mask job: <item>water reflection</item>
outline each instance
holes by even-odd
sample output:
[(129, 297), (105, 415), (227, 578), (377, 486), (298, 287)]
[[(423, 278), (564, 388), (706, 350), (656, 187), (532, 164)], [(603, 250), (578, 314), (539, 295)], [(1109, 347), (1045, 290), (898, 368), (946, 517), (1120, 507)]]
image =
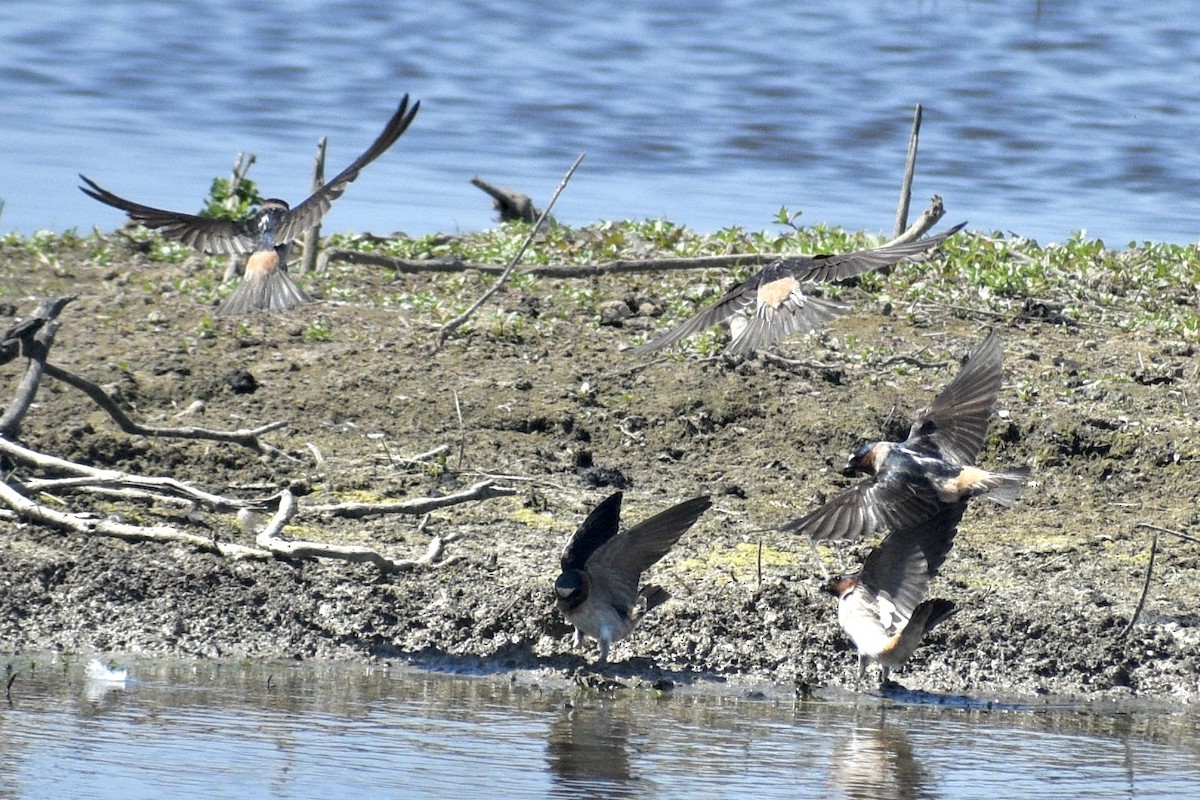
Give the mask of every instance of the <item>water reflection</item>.
[(609, 798), (623, 798), (640, 796), (631, 792), (630, 739), (630, 703), (592, 702), (581, 700), (566, 703), (550, 726), (547, 738), (546, 756), (555, 784), (561, 788), (564, 796), (589, 796)]
[(874, 709), (866, 709), (855, 718), (853, 727), (836, 738), (830, 760), (829, 785), (831, 797), (853, 800), (904, 800), (934, 796), (929, 775), (915, 754), (904, 726), (888, 723), (888, 707), (882, 706)]
[(802, 703), (768, 686), (761, 695), (731, 684), (661, 694), (637, 687), (610, 693), (579, 688), (558, 672), (504, 674), (473, 678), (402, 668), (342, 664), (133, 661), (124, 690), (97, 691), (84, 676), (82, 663), (19, 660), (11, 703), (0, 707), (0, 798), (10, 798), (175, 796), (200, 791), (208, 798), (347, 796), (558, 798), (832, 797), (836, 798), (1017, 797), (1192, 797), (1200, 776), (1197, 713), (1146, 707), (1039, 706), (951, 707), (829, 691)]

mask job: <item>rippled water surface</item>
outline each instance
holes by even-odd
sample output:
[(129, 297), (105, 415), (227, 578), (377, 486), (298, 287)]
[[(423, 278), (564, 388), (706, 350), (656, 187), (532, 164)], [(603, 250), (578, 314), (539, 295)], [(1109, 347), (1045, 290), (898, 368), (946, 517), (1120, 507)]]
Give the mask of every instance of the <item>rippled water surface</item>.
[(407, 2), (307, 0), (289, 3), (6, 1), (0, 5), (0, 200), (0, 231), (117, 226), (122, 216), (77, 192), (77, 172), (139, 202), (185, 210), (198, 210), (212, 178), (226, 173), (239, 150), (258, 155), (251, 175), (267, 193), (296, 201), (306, 194), (315, 140), (329, 135), (331, 169), (340, 169), (374, 138), (404, 91), (423, 100), (415, 126), (334, 207), (325, 230), (426, 233), (481, 228), (493, 224), (489, 201), (467, 182), (474, 175), (524, 190), (543, 203), (578, 152), (588, 156), (556, 210), (566, 222), (665, 216), (704, 231), (731, 225), (767, 229), (781, 205), (805, 213), (800, 221), (890, 231), (914, 103), (926, 108), (914, 205), (943, 194), (951, 219), (1052, 241), (1082, 229), (1115, 245), (1146, 239), (1191, 243), (1200, 235), (1200, 146), (1200, 3), (957, 0), (798, 4), (754, 0), (633, 3)]
[(635, 688), (609, 696), (575, 688), (556, 678), (469, 677), (348, 665), (133, 661), (125, 685), (105, 685), (85, 678), (83, 664), (12, 658), (7, 663), (17, 672), (9, 702), (0, 706), (0, 798), (144, 798), (196, 795), (213, 798), (397, 797), (580, 798), (860, 797), (865, 798), (1193, 798), (1200, 776), (1195, 714), (1069, 708), (993, 711), (890, 704), (849, 694), (824, 701), (752, 698), (746, 691), (681, 688), (665, 695)]

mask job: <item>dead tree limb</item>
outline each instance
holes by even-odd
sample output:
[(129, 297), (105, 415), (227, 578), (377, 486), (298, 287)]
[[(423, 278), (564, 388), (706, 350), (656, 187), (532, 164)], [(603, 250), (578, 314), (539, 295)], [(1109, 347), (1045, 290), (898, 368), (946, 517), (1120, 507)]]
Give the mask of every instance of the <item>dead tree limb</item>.
[(17, 340), (19, 351), (28, 358), (28, 365), (13, 400), (0, 417), (0, 436), (11, 437), (19, 427), (22, 419), (32, 404), (46, 367), (46, 358), (59, 326), (56, 318), (67, 304), (76, 299), (74, 295), (43, 299), (31, 320), (42, 320), (41, 324), (30, 322), (14, 326), (6, 333), (5, 340)]
[(182, 544), (231, 558), (267, 558), (270, 554), (266, 551), (230, 542), (223, 542), (185, 532), (171, 526), (137, 526), (109, 519), (101, 519), (90, 515), (62, 512), (39, 503), (26, 497), (5, 482), (0, 481), (0, 500), (9, 506), (19, 518), (55, 529), (84, 534), (95, 534), (113, 537), (132, 542), (149, 541)]
[(439, 509), (468, 502), (518, 494), (517, 488), (502, 486), (496, 486), (492, 480), (482, 480), (464, 490), (440, 497), (408, 500), (384, 503), (357, 503), (353, 502), (314, 506), (305, 509), (305, 513), (320, 513), (349, 518), (362, 518), (389, 514), (420, 515)]
[[(739, 266), (762, 266), (787, 256), (780, 253), (739, 253), (724, 255), (615, 260), (599, 264), (579, 265), (537, 265), (518, 270), (523, 274), (541, 278), (567, 279), (592, 277), (614, 274), (643, 273), (703, 269), (728, 269)], [(325, 269), (328, 263), (333, 262), (386, 268), (401, 274), (452, 273), (475, 271), (485, 274), (502, 274), (510, 268), (497, 265), (467, 262), (457, 259), (404, 259), (373, 253), (335, 248), (322, 251), (320, 269)], [(900, 237), (886, 244), (899, 244), (917, 239), (944, 217), (945, 212), (942, 199), (936, 195), (920, 217)]]
[(45, 373), (83, 392), (107, 413), (124, 433), (142, 436), (216, 441), (236, 444), (266, 455), (275, 456), (287, 455), (277, 448), (260, 441), (258, 437), (285, 426), (287, 421), (278, 421), (266, 424), (253, 429), (242, 429), (235, 431), (218, 431), (196, 427), (159, 427), (145, 425), (132, 420), (99, 385), (48, 362), (45, 366)]
[(919, 238), (931, 229), (945, 216), (944, 202), (940, 196), (934, 195), (930, 204), (914, 223), (898, 236), (882, 246), (890, 246), (910, 242)]
[(247, 501), (232, 499), (209, 493), (172, 478), (141, 476), (116, 470), (87, 466), (29, 449), (5, 438), (0, 438), (0, 454), (19, 464), (76, 476), (72, 479), (59, 479), (46, 482), (31, 481), (28, 487), (43, 490), (84, 486), (127, 487), (152, 490), (188, 499), (199, 505), (216, 511), (231, 512), (244, 508), (259, 509), (272, 503), (271, 498)]
[[(298, 274), (306, 274), (316, 269), (320, 247), (320, 223), (309, 228), (305, 233), (303, 243), (304, 251)], [(318, 142), (314, 166), (312, 192), (316, 193), (324, 184), (324, 179), (327, 138), (322, 136)]]
[(1132, 615), (1126, 626), (1118, 633), (1117, 638), (1122, 639), (1129, 635), (1136, 624), (1143, 610), (1152, 581), (1152, 575), (1160, 532), (1158, 529), (1154, 529), (1151, 541), (1148, 563), (1141, 593)]
[(912, 187), (915, 171), (923, 106), (918, 103), (915, 108), (906, 161), (896, 218), (893, 233), (893, 238), (901, 237), (907, 226), (907, 220), (911, 201)]
[(548, 204), (541, 214), (509, 264), (504, 271), (487, 291), (459, 316), (443, 324), (439, 329), (435, 346), (438, 350), (443, 346), (449, 334), (468, 321), (481, 306), (486, 302), (503, 286), (546, 221), (557, 200), (585, 156), (582, 152), (567, 171), (549, 200)]
[(355, 563), (370, 563), (384, 573), (402, 572), (425, 566), (440, 566), (448, 561), (437, 562), (444, 549), (444, 545), (457, 537), (451, 536), (434, 538), (424, 555), (416, 559), (392, 559), (369, 547), (358, 545), (340, 545), (308, 541), (292, 541), (282, 538), (280, 534), (287, 523), (296, 514), (296, 503), (291, 493), (285, 490), (281, 493), (279, 509), (270, 522), (256, 535), (256, 545), (280, 558), (297, 559), (329, 558)]

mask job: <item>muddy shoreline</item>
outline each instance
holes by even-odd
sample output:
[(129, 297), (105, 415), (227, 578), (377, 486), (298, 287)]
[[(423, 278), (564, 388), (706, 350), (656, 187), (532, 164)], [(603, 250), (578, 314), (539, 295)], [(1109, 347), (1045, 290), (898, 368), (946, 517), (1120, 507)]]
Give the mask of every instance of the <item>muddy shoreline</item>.
[[(972, 507), (933, 591), (961, 608), (894, 678), (912, 689), (976, 696), (1192, 702), (1200, 695), (1200, 630), (1196, 599), (1197, 546), (1164, 536), (1142, 618), (1121, 638), (1142, 590), (1150, 541), (1142, 521), (1185, 531), (1196, 522), (1197, 374), (1192, 344), (1145, 331), (919, 305), (900, 313), (890, 298), (853, 286), (841, 295), (857, 309), (817, 335), (792, 338), (764, 357), (739, 360), (683, 355), (637, 361), (620, 350), (665, 327), (673, 303), (693, 308), (725, 279), (715, 272), (524, 282), (503, 292), (481, 321), (436, 354), (422, 309), (378, 302), (386, 292), (442, 296), (481, 292), (492, 279), (475, 274), (397, 276), (351, 266), (307, 290), (326, 299), (290, 312), (230, 321), (212, 318), (213, 302), (186, 288), (204, 264), (146, 265), (136, 252), (118, 249), (100, 264), (88, 248), (63, 247), (51, 269), (9, 244), (4, 292), (18, 315), (33, 309), (28, 297), (72, 290), (81, 296), (66, 312), (50, 359), (107, 387), (130, 413), (147, 422), (230, 429), (286, 420), (267, 440), (293, 457), (269, 460), (239, 446), (127, 436), (76, 390), (47, 380), (20, 433), (23, 444), (64, 458), (149, 475), (169, 475), (215, 492), (254, 497), (290, 485), (303, 505), (355, 499), (373, 502), (441, 494), (490, 476), (518, 494), (438, 511), (428, 521), (396, 516), (357, 520), (300, 515), (284, 534), (323, 542), (367, 543), (397, 558), (418, 557), (433, 535), (455, 534), (446, 565), (387, 576), (370, 566), (327, 561), (234, 561), (183, 546), (86, 537), (0, 520), (0, 645), (8, 655), (56, 650), (82, 656), (128, 653), (207, 658), (398, 659), (433, 668), (576, 671), (596, 656), (570, 652), (570, 633), (550, 601), (559, 548), (590, 508), (615, 488), (626, 490), (626, 519), (636, 521), (695, 494), (711, 493), (715, 505), (651, 575), (675, 596), (614, 652), (613, 676), (693, 685), (732, 676), (782, 687), (853, 687), (857, 664), (804, 544), (768, 530), (849, 484), (837, 470), (860, 441), (899, 436), (989, 327), (1001, 331), (1006, 381), (981, 464), (1031, 466), (1034, 479), (1017, 508)], [(54, 502), (142, 523), (163, 521), (227, 541), (254, 541), (231, 515), (194, 513), (66, 494)], [(866, 549), (859, 546), (825, 554), (834, 567), (854, 567)], [(235, 393), (226, 377), (237, 369), (254, 375), (255, 391)], [(0, 366), (4, 385), (15, 388), (23, 363)], [(415, 464), (404, 459), (447, 444), (443, 458)], [(356, 298), (336, 297), (335, 285), (354, 286)]]

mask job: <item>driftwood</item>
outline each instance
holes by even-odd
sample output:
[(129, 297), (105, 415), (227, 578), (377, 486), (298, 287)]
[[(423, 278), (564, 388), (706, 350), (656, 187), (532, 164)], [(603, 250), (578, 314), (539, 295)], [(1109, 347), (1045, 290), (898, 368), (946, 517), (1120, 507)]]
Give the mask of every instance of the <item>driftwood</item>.
[[(34, 317), (12, 326), (0, 341), (0, 346), (15, 346), (14, 358), (21, 355), (30, 361), (15, 398), (3, 415), (6, 425), (0, 436), (0, 456), (13, 467), (0, 483), (0, 519), (86, 535), (110, 536), (133, 542), (150, 541), (183, 545), (231, 558), (333, 559), (374, 565), (382, 572), (391, 573), (450, 564), (455, 557), (443, 558), (445, 545), (458, 537), (454, 534), (433, 538), (423, 555), (412, 559), (397, 559), (362, 545), (286, 540), (281, 534), (283, 528), (299, 511), (295, 498), (287, 488), (269, 497), (247, 499), (223, 496), (170, 477), (141, 475), (80, 464), (23, 446), (10, 438), (31, 406), (42, 376), (51, 376), (83, 391), (108, 413), (125, 432), (146, 436), (211, 440), (244, 446), (266, 454), (282, 452), (257, 440), (259, 436), (285, 424), (273, 423), (250, 430), (223, 432), (191, 427), (162, 428), (143, 425), (130, 419), (100, 386), (47, 362), (48, 351), (60, 324), (56, 318), (72, 297), (43, 301)], [(276, 509), (270, 523), (256, 535), (254, 546), (229, 541), (166, 524), (135, 524), (85, 511), (64, 510), (59, 495), (87, 494), (113, 500), (184, 507), (184, 520), (198, 523), (197, 510), (239, 515)], [(427, 515), (431, 511), (454, 505), (516, 494), (516, 490), (483, 480), (466, 489), (444, 496), (376, 504), (349, 504), (312, 507), (304, 512), (355, 518), (392, 514)], [(53, 507), (42, 500), (53, 496), (57, 502)]]
[[(728, 269), (738, 266), (764, 266), (785, 256), (778, 253), (741, 253), (713, 256), (657, 258), (630, 260), (624, 259), (589, 265), (540, 265), (520, 269), (522, 274), (551, 279), (581, 278), (624, 273), (644, 273), (704, 269)], [(421, 260), (405, 259), (339, 248), (324, 250), (319, 260), (319, 269), (325, 269), (329, 263), (342, 263), (386, 268), (401, 274), (476, 271), (485, 274), (502, 274), (511, 268), (497, 265), (466, 262), (459, 259), (435, 259)], [(936, 225), (946, 214), (941, 196), (935, 196), (920, 217), (899, 236), (882, 246), (898, 244), (918, 239)]]
[(893, 238), (902, 236), (907, 227), (907, 220), (911, 199), (912, 186), (915, 170), (920, 128), (923, 109), (918, 103), (915, 108), (913, 121), (897, 212), (893, 233)]
[[(306, 231), (303, 241), (303, 256), (299, 267), (298, 274), (304, 274), (313, 272), (317, 266), (320, 247), (320, 224), (318, 223)], [(318, 141), (314, 165), (312, 192), (316, 192), (324, 185), (327, 138), (322, 136)]]

